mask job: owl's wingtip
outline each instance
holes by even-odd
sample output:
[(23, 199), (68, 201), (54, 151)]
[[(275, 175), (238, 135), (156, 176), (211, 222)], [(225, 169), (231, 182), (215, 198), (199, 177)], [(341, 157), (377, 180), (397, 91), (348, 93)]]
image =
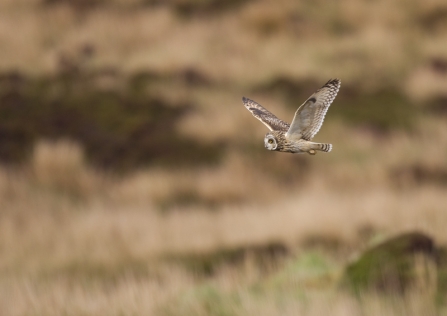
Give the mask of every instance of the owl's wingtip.
[(328, 87), (333, 86), (337, 86), (339, 89), (341, 85), (341, 80), (337, 78), (333, 79), (329, 79), (329, 80), (324, 86)]
[(335, 83), (337, 83), (335, 82), (341, 83), (341, 80), (338, 78), (332, 78), (330, 79), (329, 79), (328, 83), (332, 83), (330, 82)]
[(248, 101), (248, 97), (247, 99), (244, 95), (242, 98), (242, 100), (244, 103)]

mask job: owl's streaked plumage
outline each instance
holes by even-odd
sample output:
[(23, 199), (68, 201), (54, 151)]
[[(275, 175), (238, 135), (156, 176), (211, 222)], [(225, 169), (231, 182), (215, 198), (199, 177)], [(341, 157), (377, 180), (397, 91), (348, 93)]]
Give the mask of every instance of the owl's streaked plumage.
[(315, 154), (316, 150), (330, 152), (332, 148), (331, 144), (314, 143), (310, 141), (314, 137), (321, 127), (328, 109), (338, 93), (341, 84), (339, 79), (330, 79), (327, 83), (308, 98), (298, 109), (295, 114), (291, 124), (286, 123), (278, 118), (259, 104), (254, 101), (244, 97), (242, 99), (245, 106), (253, 115), (256, 118), (269, 128), (270, 132), (267, 133), (264, 139), (265, 147), (270, 150), (295, 153), (304, 153)]

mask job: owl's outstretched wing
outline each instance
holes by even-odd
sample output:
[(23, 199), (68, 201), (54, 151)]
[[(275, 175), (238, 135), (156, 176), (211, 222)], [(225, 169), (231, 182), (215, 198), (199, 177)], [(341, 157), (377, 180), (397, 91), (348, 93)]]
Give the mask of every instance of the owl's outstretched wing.
[(281, 131), (285, 132), (289, 129), (290, 125), (287, 123), (281, 120), (274, 115), (259, 104), (254, 101), (244, 97), (243, 96), (242, 100), (246, 108), (251, 112), (253, 116), (259, 120), (265, 125), (272, 131)]
[(288, 138), (311, 140), (319, 130), (324, 120), (328, 108), (335, 98), (339, 90), (341, 83), (339, 79), (331, 79), (322, 87), (313, 94), (300, 106), (296, 112), (293, 120), (286, 134), (287, 139)]

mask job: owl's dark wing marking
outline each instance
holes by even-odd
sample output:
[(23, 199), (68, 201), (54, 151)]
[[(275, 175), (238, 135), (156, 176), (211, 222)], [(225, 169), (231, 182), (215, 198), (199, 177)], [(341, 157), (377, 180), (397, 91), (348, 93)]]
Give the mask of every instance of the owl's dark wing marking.
[(288, 131), (287, 130), (286, 137), (289, 138), (311, 140), (320, 129), (324, 120), (327, 110), (335, 98), (339, 90), (341, 83), (339, 79), (331, 79), (322, 87), (313, 94), (300, 106), (296, 112), (293, 120)]
[(243, 96), (242, 100), (246, 108), (251, 112), (253, 116), (259, 120), (265, 125), (272, 131), (281, 131), (285, 132), (289, 129), (290, 125), (287, 123), (281, 120), (274, 115), (259, 104), (254, 101), (244, 97)]

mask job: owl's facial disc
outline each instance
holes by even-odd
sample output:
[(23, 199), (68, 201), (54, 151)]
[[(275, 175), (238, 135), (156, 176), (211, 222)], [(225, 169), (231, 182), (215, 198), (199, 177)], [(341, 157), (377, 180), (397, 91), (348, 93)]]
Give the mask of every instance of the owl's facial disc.
[(276, 149), (278, 145), (276, 139), (273, 135), (268, 133), (265, 137), (264, 140), (265, 148), (269, 150), (276, 150)]

